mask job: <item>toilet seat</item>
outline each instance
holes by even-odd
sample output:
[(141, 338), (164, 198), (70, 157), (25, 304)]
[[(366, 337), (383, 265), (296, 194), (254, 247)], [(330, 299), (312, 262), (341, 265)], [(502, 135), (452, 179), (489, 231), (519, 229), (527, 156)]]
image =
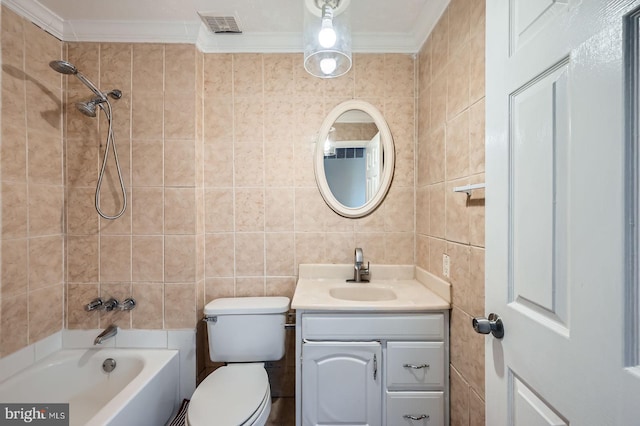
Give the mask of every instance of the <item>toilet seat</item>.
[(187, 416), (187, 423), (191, 426), (208, 426), (212, 425), (221, 426), (260, 425), (265, 423), (270, 411), (270, 388), (267, 374), (262, 363), (252, 363), (248, 364), (232, 364), (217, 369), (211, 374), (196, 388), (189, 405)]

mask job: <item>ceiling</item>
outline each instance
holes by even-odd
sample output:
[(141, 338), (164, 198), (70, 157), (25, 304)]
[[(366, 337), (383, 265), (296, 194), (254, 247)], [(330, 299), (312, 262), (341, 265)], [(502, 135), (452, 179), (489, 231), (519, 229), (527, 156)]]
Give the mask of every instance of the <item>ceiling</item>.
[[(162, 42), (167, 43), (195, 43), (203, 52), (298, 52), (302, 50), (302, 27), (304, 0), (0, 0), (5, 5), (64, 41)], [(353, 52), (396, 52), (413, 53), (417, 52), (448, 4), (450, 0), (350, 0), (353, 47)], [(223, 16), (234, 16), (239, 24), (242, 34), (212, 34), (201, 22), (198, 12)]]

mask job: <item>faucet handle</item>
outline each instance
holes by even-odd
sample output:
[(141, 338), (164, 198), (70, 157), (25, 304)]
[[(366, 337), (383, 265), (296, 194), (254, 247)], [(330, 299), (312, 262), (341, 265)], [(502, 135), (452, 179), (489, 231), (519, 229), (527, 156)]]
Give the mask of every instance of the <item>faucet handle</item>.
[(110, 299), (103, 303), (103, 309), (108, 312), (112, 311), (118, 307), (120, 305), (119, 304), (118, 300), (114, 298), (110, 298)]
[(122, 311), (129, 311), (135, 308), (136, 304), (136, 301), (132, 298), (128, 298), (118, 305), (118, 309)]
[(103, 306), (103, 299), (99, 297), (94, 299), (84, 307), (85, 311), (89, 312), (100, 308)]
[(367, 265), (367, 267), (366, 268), (362, 268), (360, 269), (360, 273), (361, 277), (363, 275), (369, 276), (370, 272), (370, 263), (368, 260)]
[(360, 264), (360, 265), (364, 263), (364, 259), (363, 252), (362, 248), (356, 248), (355, 251), (354, 255), (355, 259), (355, 264)]

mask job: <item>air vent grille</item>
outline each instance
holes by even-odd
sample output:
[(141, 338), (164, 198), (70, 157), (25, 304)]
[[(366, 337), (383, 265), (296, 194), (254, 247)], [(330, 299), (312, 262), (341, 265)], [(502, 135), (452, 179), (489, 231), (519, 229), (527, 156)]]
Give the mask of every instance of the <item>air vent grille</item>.
[(199, 12), (200, 17), (209, 30), (214, 33), (221, 34), (240, 34), (242, 33), (237, 22), (236, 18), (232, 16), (217, 16), (206, 14), (200, 14)]

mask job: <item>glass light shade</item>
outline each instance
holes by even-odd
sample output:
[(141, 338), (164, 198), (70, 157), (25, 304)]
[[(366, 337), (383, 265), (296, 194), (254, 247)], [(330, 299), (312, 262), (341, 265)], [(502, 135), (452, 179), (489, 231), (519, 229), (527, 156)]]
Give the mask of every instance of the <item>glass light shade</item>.
[[(333, 19), (328, 22), (323, 18), (321, 9), (314, 6), (306, 6), (304, 10), (304, 28), (303, 32), (304, 54), (304, 66), (307, 72), (317, 77), (324, 78), (334, 78), (345, 74), (350, 70), (352, 63), (351, 40), (351, 32), (349, 14), (349, 7), (336, 9), (333, 13)], [(336, 38), (333, 44), (331, 37), (324, 38), (332, 28)], [(310, 7), (316, 9), (311, 11)]]

